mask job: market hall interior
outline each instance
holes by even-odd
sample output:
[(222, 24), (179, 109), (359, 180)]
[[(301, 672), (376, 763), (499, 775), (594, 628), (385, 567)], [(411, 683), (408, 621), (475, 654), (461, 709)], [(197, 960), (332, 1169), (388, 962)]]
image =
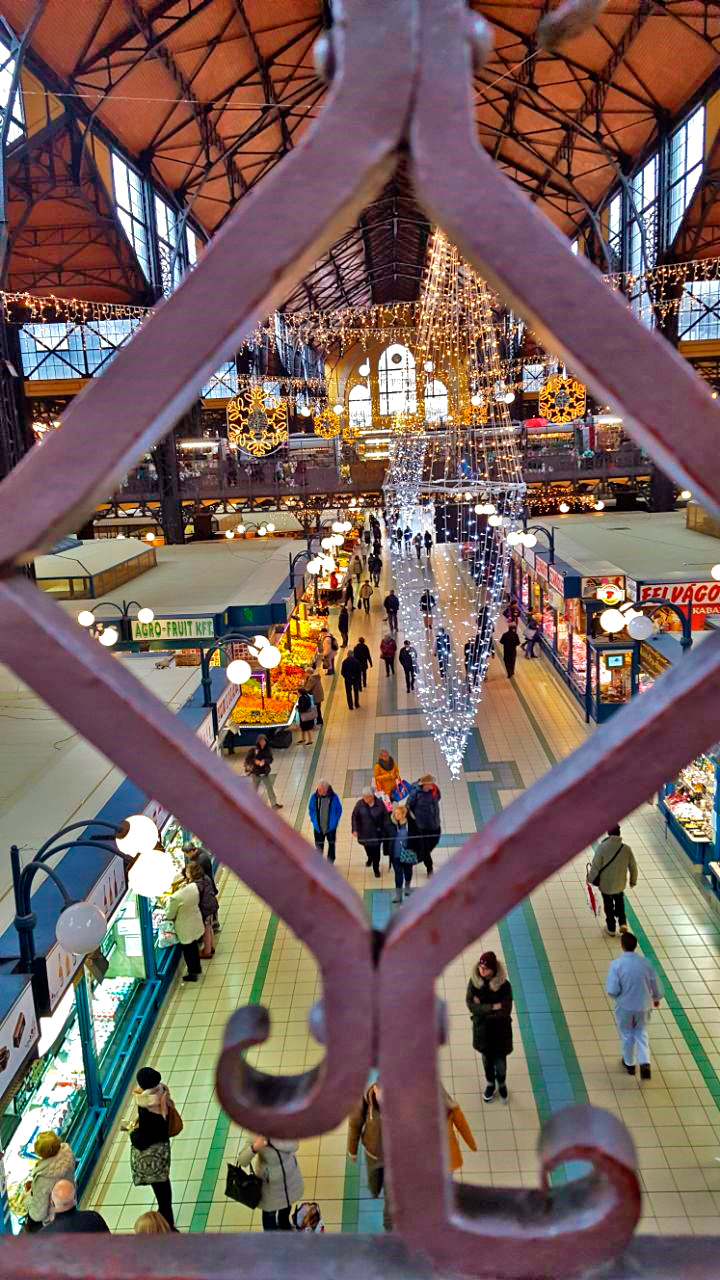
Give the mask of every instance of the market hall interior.
[(91, 0), (70, 15), (61, 0), (5, 0), (0, 27), (0, 947), (0, 1255), (9, 1280), (46, 1261), (58, 1231), (100, 1236), (51, 1261), (66, 1280), (76, 1264), (95, 1275), (223, 1274), (233, 1233), (236, 1265), (297, 1269), (278, 1232), (314, 1234), (313, 1273), (529, 1278), (537, 1275), (711, 1273), (720, 1226), (720, 733), (715, 709), (720, 621), (720, 493), (715, 446), (720, 385), (720, 279), (716, 224), (720, 99), (720, 20), (710, 6), (579, 3), (540, 8), (442, 0), (285, 0), (272, 11), (244, 0), (172, 0), (126, 8)]

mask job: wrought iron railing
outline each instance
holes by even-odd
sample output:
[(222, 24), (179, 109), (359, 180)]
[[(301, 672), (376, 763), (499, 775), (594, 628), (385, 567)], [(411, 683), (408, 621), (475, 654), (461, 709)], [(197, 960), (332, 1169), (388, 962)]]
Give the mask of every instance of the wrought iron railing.
[[(383, 937), (374, 936), (360, 900), (328, 863), (308, 856), (306, 842), (272, 811), (254, 803), (238, 780), (121, 666), (16, 570), (34, 551), (77, 526), (117, 478), (188, 409), (206, 380), (382, 188), (405, 148), (418, 201), (472, 263), (587, 384), (601, 403), (610, 403), (663, 468), (717, 512), (720, 508), (719, 417), (708, 390), (662, 339), (642, 326), (477, 144), (470, 65), (488, 57), (489, 29), (458, 0), (334, 0), (334, 27), (318, 49), (318, 63), (333, 82), (325, 107), (299, 144), (234, 211), (191, 274), (67, 412), (61, 430), (19, 465), (0, 487), (1, 658), (64, 718), (190, 828), (286, 922), (317, 959), (325, 988), (319, 1024), (327, 1055), (321, 1065), (295, 1077), (271, 1078), (245, 1063), (244, 1049), (267, 1038), (269, 1019), (262, 1007), (241, 1008), (230, 1020), (216, 1075), (221, 1104), (234, 1120), (261, 1134), (306, 1137), (338, 1126), (359, 1095), (373, 1066), (383, 1075), (387, 1173), (400, 1242), (323, 1237), (98, 1240), (85, 1237), (68, 1252), (31, 1237), (1, 1244), (4, 1278), (91, 1276), (227, 1278), (241, 1274), (420, 1278), (435, 1270), (452, 1276), (555, 1277), (583, 1273), (630, 1249), (604, 1276), (716, 1274), (715, 1242), (630, 1241), (641, 1209), (633, 1143), (617, 1118), (589, 1106), (553, 1115), (540, 1137), (538, 1191), (452, 1186), (445, 1171), (446, 1139), (439, 1099), (437, 1049), (442, 1033), (433, 984), (448, 963), (601, 832), (642, 802), (690, 757), (716, 740), (720, 693), (720, 636), (712, 637), (473, 837), (396, 916)], [(567, 1159), (589, 1162), (592, 1174), (566, 1187), (550, 1187), (549, 1171)], [(571, 17), (590, 22), (599, 0), (571, 0), (551, 16), (556, 28)], [(347, 972), (353, 973), (353, 998), (347, 999)]]

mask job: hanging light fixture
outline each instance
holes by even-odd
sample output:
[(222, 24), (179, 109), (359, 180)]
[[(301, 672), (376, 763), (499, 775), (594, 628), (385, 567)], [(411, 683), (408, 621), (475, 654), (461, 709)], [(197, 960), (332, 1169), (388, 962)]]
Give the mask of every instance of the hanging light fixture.
[(229, 663), (226, 671), (226, 675), (229, 682), (237, 685), (241, 685), (245, 683), (251, 678), (252, 670), (249, 663), (242, 659), (235, 659)]
[(105, 647), (111, 647), (116, 644), (119, 638), (119, 633), (116, 627), (112, 626), (105, 626), (98, 636), (99, 643)]
[(156, 823), (147, 814), (135, 814), (129, 816), (122, 825), (120, 834), (115, 837), (116, 846), (121, 853), (132, 857), (153, 850), (159, 842), (159, 833)]
[(622, 614), (618, 609), (610, 608), (605, 610), (600, 614), (599, 621), (603, 630), (610, 634), (621, 631), (627, 622)]

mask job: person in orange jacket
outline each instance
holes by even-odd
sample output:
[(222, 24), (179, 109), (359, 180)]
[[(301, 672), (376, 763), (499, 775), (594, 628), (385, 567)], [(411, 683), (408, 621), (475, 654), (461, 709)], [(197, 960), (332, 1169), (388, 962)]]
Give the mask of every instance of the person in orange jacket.
[(378, 759), (373, 769), (373, 779), (376, 792), (384, 792), (389, 798), (401, 779), (399, 770), (395, 761), (388, 751), (384, 749), (379, 752)]
[(463, 1157), (457, 1135), (461, 1135), (465, 1143), (472, 1152), (477, 1150), (476, 1142), (461, 1108), (443, 1086), (446, 1115), (449, 1151), (449, 1161), (451, 1173), (457, 1172), (463, 1165)]

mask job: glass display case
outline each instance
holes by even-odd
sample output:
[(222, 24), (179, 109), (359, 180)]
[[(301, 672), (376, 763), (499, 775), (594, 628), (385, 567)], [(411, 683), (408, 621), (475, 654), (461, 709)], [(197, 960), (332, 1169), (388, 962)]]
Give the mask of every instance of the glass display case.
[(678, 841), (693, 862), (706, 865), (708, 861), (717, 860), (718, 834), (718, 754), (720, 750), (719, 744), (709, 753), (700, 755), (683, 768), (674, 780), (662, 788), (659, 797), (659, 806)]
[(632, 643), (627, 645), (596, 639), (589, 641), (591, 667), (589, 691), (586, 701), (586, 717), (600, 723), (607, 719), (621, 706), (628, 702), (635, 692), (637, 685), (637, 663), (635, 647)]
[(75, 990), (72, 986), (65, 994), (51, 1018), (41, 1019), (41, 1036), (38, 1048), (38, 1057), (31, 1065), (16, 1090), (5, 1101), (1, 1124), (8, 1201), (12, 1232), (19, 1233), (27, 1208), (27, 1186), (36, 1158), (32, 1145), (40, 1131), (53, 1130), (64, 1139), (85, 1103), (85, 1072), (75, 998)]

